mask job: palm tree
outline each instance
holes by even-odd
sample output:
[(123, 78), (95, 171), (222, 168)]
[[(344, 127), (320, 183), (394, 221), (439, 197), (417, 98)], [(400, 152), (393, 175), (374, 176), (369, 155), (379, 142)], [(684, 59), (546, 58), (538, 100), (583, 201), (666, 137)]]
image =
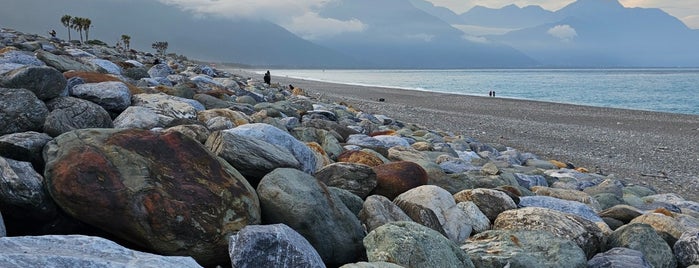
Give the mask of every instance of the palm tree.
[(68, 41), (70, 41), (71, 40), (70, 31), (72, 25), (71, 24), (72, 20), (72, 16), (68, 15), (63, 15), (60, 20), (63, 25), (68, 29)]
[(85, 36), (85, 40), (88, 41), (89, 41), (89, 36), (88, 38), (89, 30), (90, 26), (91, 28), (91, 20), (88, 18), (84, 18), (84, 24)]
[(122, 34), (121, 39), (125, 46), (126, 50), (129, 50), (130, 48), (130, 41), (131, 37), (128, 35), (123, 35)]
[(72, 28), (78, 32), (79, 32), (80, 36), (80, 40), (82, 43), (82, 33), (81, 22), (81, 18), (79, 17), (73, 17), (70, 22), (71, 28)]

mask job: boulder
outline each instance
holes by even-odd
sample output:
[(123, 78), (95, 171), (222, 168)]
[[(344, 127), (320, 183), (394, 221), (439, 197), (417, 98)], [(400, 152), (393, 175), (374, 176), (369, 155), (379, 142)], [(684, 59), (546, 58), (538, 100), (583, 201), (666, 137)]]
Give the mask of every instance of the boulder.
[(436, 267), (475, 267), (468, 255), (463, 251), (453, 242), (449, 240), (437, 232), (429, 228), (413, 222), (404, 221), (388, 223), (373, 230), (364, 239), (368, 259), (371, 263), (380, 261), (391, 262), (406, 267), (423, 267), (427, 268)]
[(122, 73), (122, 68), (110, 61), (104, 59), (94, 58), (93, 59), (89, 59), (88, 62), (93, 68), (94, 69), (101, 73), (104, 73), (116, 75), (121, 75)]
[(596, 254), (604, 243), (605, 235), (600, 228), (592, 222), (577, 216), (545, 208), (531, 207), (505, 211), (499, 215), (493, 224), (493, 229), (502, 230), (539, 230), (548, 231), (558, 237), (573, 241), (585, 251), (587, 257), (590, 258)]
[(641, 223), (630, 223), (614, 231), (608, 238), (606, 246), (603, 250), (619, 247), (623, 247), (640, 251), (652, 266), (652, 267), (661, 268), (677, 267), (677, 262), (671, 249), (668, 245), (656, 231), (649, 225)]
[(44, 161), (42, 154), (43, 147), (52, 139), (48, 134), (31, 131), (26, 132), (14, 133), (0, 136), (0, 156), (27, 162), (31, 162), (36, 170), (43, 170), (44, 165)]
[(25, 89), (9, 89), (0, 87), (0, 135), (29, 131), (40, 131), (48, 114), (48, 109), (44, 103), (36, 97), (36, 95), (30, 91)]
[(415, 163), (419, 165), (424, 169), (428, 176), (430, 181), (436, 180), (446, 176), (442, 168), (431, 159), (428, 154), (416, 150), (411, 147), (399, 147), (393, 147), (388, 150), (388, 159), (395, 161), (406, 161)]
[(410, 143), (406, 139), (399, 136), (387, 135), (380, 135), (376, 136), (373, 136), (373, 138), (378, 140), (382, 142), (386, 148), (389, 148), (397, 146), (408, 147), (410, 147)]
[(601, 209), (600, 205), (593, 197), (586, 193), (581, 191), (568, 189), (556, 188), (552, 188), (541, 186), (535, 186), (530, 189), (537, 195), (542, 196), (548, 196), (556, 198), (565, 200), (574, 201), (586, 204), (592, 208), (597, 211)]
[(364, 151), (356, 150), (348, 150), (341, 153), (337, 158), (337, 162), (344, 162), (360, 164), (366, 165), (371, 167), (375, 167), (386, 163), (382, 159), (375, 155)]
[(66, 132), (78, 129), (93, 128), (112, 128), (113, 124), (112, 120), (108, 112), (99, 105), (86, 100), (70, 97), (59, 97), (50, 101), (46, 104), (50, 112), (48, 115), (44, 124), (44, 132), (54, 137)]
[(23, 65), (36, 66), (45, 66), (46, 64), (40, 60), (35, 56), (27, 52), (23, 51), (13, 50), (0, 52), (0, 63), (11, 63)]
[(600, 217), (604, 217), (611, 218), (618, 220), (624, 223), (628, 223), (635, 218), (643, 215), (643, 212), (636, 208), (631, 206), (625, 205), (617, 205), (610, 208), (606, 209), (602, 211), (598, 214)]
[(469, 201), (474, 203), (478, 207), (481, 212), (483, 212), (491, 222), (495, 221), (499, 214), (505, 211), (517, 208), (517, 206), (512, 199), (504, 192), (496, 190), (479, 188), (479, 189), (464, 190), (453, 195), (456, 203)]
[(122, 112), (131, 105), (131, 94), (127, 85), (122, 82), (110, 82), (90, 83), (77, 85), (70, 89), (70, 95), (75, 97), (93, 102), (103, 107), (105, 110), (113, 112)]
[(226, 118), (232, 122), (235, 126), (247, 124), (253, 120), (250, 117), (240, 112), (227, 109), (210, 109), (208, 110), (201, 111), (197, 113), (197, 120), (200, 122), (205, 123), (213, 118), (218, 117), (222, 117)]
[(358, 216), (360, 212), (363, 207), (363, 199), (358, 196), (346, 190), (340, 188), (332, 187), (328, 187), (329, 190), (338, 197), (339, 197), (342, 202), (354, 215)]
[(369, 166), (361, 164), (347, 163), (334, 163), (324, 167), (315, 174), (315, 178), (329, 186), (340, 188), (349, 191), (363, 199), (365, 199), (376, 186), (377, 184), (377, 176), (373, 169)]
[(602, 223), (603, 221), (595, 212), (592, 208), (582, 203), (573, 201), (564, 200), (546, 196), (525, 196), (520, 198), (519, 207), (538, 207), (547, 208), (576, 215), (596, 223)]
[(324, 129), (331, 132), (337, 133), (341, 138), (340, 142), (345, 142), (349, 137), (351, 135), (355, 134), (359, 134), (357, 131), (350, 128), (342, 125), (335, 122), (319, 119), (310, 119), (312, 120), (303, 121), (302, 124), (305, 127), (311, 127), (320, 129)]
[(427, 184), (428, 180), (427, 174), (421, 166), (415, 163), (406, 161), (397, 161), (373, 167), (373, 169), (377, 177), (377, 185), (371, 193), (385, 196), (390, 199), (393, 199), (400, 194), (413, 188)]
[(30, 163), (18, 161), (11, 159), (0, 157), (0, 211), (8, 218), (23, 220), (35, 220), (46, 221), (51, 219), (56, 215), (57, 211), (56, 205), (48, 194), (44, 190), (44, 178), (36, 172)]
[(593, 258), (588, 261), (588, 268), (624, 268), (628, 267), (649, 268), (653, 267), (644, 256), (642, 252), (624, 247), (616, 247), (605, 252), (596, 254)]
[(584, 252), (572, 241), (558, 237), (546, 231), (537, 231), (491, 230), (473, 236), (465, 243), (461, 247), (469, 256), (476, 267), (490, 268), (513, 267), (586, 267), (587, 260)]
[(161, 117), (153, 110), (149, 108), (138, 106), (130, 106), (116, 117), (113, 121), (114, 128), (121, 129), (130, 129), (134, 128), (139, 129), (151, 129), (157, 127), (165, 127), (167, 121), (164, 118), (161, 122)]
[(158, 125), (165, 126), (169, 125), (173, 121), (177, 119), (196, 119), (198, 110), (189, 100), (182, 98), (161, 94), (137, 94), (132, 97), (133, 102), (132, 106), (139, 106), (147, 108), (155, 112), (158, 116)]
[(69, 132), (57, 137), (46, 146), (44, 154), (47, 161), (45, 173), (47, 188), (53, 198), (65, 212), (82, 221), (149, 250), (162, 254), (191, 256), (204, 265), (222, 264), (229, 257), (226, 250), (228, 236), (248, 225), (260, 223), (260, 208), (256, 192), (233, 167), (207, 150), (198, 142), (177, 132), (159, 133), (135, 129), (124, 130), (108, 129), (88, 129)]
[(103, 238), (78, 235), (70, 235), (64, 236), (54, 235), (46, 236), (0, 237), (0, 248), (4, 249), (0, 253), (0, 263), (3, 263), (3, 267), (10, 268), (35, 267), (132, 267), (155, 268), (170, 267), (175, 268), (202, 267), (190, 257), (168, 256), (160, 256), (129, 249)]
[(624, 186), (622, 182), (618, 180), (611, 179), (607, 179), (594, 186), (586, 188), (582, 191), (592, 196), (605, 193), (612, 194), (620, 198), (623, 197), (623, 190), (622, 190)]
[(243, 174), (253, 186), (256, 186), (263, 177), (277, 168), (299, 168), (300, 164), (291, 152), (287, 148), (278, 146), (260, 139), (250, 136), (244, 136), (229, 130), (215, 132), (209, 136), (205, 144), (208, 149), (216, 155), (224, 159)]
[(229, 242), (229, 251), (232, 267), (286, 267), (290, 268), (299, 267), (313, 267), (324, 268), (325, 266), (321, 258), (316, 251), (306, 239), (294, 230), (283, 224), (275, 224), (271, 225), (249, 225), (230, 237)]
[(204, 126), (196, 124), (189, 124), (187, 125), (179, 125), (172, 127), (168, 128), (163, 132), (178, 132), (195, 140), (203, 144), (205, 143), (208, 138), (212, 133)]
[(316, 157), (309, 147), (296, 139), (288, 133), (271, 125), (262, 123), (257, 123), (253, 124), (245, 124), (226, 131), (244, 136), (248, 136), (253, 137), (289, 150), (300, 164), (300, 169), (305, 172), (310, 174), (314, 174), (316, 166)]
[(541, 175), (528, 175), (519, 173), (515, 173), (514, 176), (517, 181), (519, 185), (525, 188), (530, 189), (535, 186), (541, 186), (548, 187), (548, 184), (545, 177)]
[(389, 199), (380, 195), (371, 195), (364, 201), (362, 209), (358, 216), (362, 223), (369, 232), (389, 222), (406, 221), (411, 221), (410, 217)]
[(471, 226), (473, 233), (480, 233), (490, 229), (491, 223), (487, 216), (482, 212), (480, 210), (476, 204), (467, 200), (466, 202), (460, 202), (456, 204), (457, 208), (464, 212), (464, 216), (465, 214), (467, 218), (462, 221)]
[(681, 267), (688, 267), (694, 265), (699, 265), (699, 230), (693, 230), (684, 233), (677, 242), (673, 245), (673, 251), (677, 261)]
[(342, 266), (339, 267), (341, 268), (400, 268), (404, 267), (402, 266), (388, 262), (357, 262), (359, 263), (354, 263), (346, 264)]
[(351, 134), (347, 139), (346, 143), (350, 145), (354, 145), (359, 146), (363, 148), (367, 148), (371, 149), (376, 150), (383, 148), (387, 148), (387, 147), (383, 142), (379, 140), (364, 134)]
[(151, 78), (162, 78), (166, 77), (171, 74), (174, 74), (174, 72), (167, 64), (161, 63), (163, 64), (158, 64), (154, 65), (148, 70), (148, 74), (149, 74)]
[(58, 55), (48, 52), (41, 50), (36, 52), (37, 58), (44, 62), (49, 66), (54, 68), (61, 72), (72, 71), (90, 71), (91, 68), (75, 60), (68, 56), (64, 55)]
[(0, 80), (0, 87), (12, 88), (19, 89), (19, 88), (26, 89), (34, 93), (36, 97), (42, 100), (48, 100), (60, 96), (66, 86), (67, 81), (60, 71), (53, 68), (45, 66), (26, 66), (7, 73)]
[[(299, 140), (305, 142), (315, 142), (321, 145), (323, 149), (328, 155), (332, 159), (336, 159), (344, 150), (340, 144), (338, 139), (342, 137), (337, 137), (327, 130), (307, 127), (291, 127), (291, 134)], [(295, 119), (295, 117), (287, 117), (290, 118), (284, 121), (286, 121)], [(288, 125), (287, 124), (287, 129), (290, 129)]]
[(295, 169), (279, 168), (266, 175), (260, 182), (257, 189), (262, 207), (263, 217), (266, 224), (282, 223), (287, 225), (305, 237), (318, 252), (327, 265), (338, 265), (358, 261), (365, 251), (361, 242), (364, 237), (364, 231), (357, 217), (347, 208), (339, 197), (329, 191), (327, 187), (310, 175)]
[(670, 246), (674, 245), (677, 240), (688, 230), (683, 226), (675, 219), (673, 218), (671, 213), (669, 216), (661, 213), (647, 213), (637, 217), (630, 221), (630, 223), (642, 223), (650, 225), (662, 237), (667, 241)]
[(457, 208), (453, 196), (447, 191), (437, 186), (431, 185), (424, 185), (409, 190), (396, 197), (393, 202), (397, 204), (400, 208), (407, 207), (405, 203), (409, 203), (429, 209), (436, 215), (440, 225), (449, 239), (456, 243), (460, 243), (470, 236), (472, 229), (470, 225), (466, 222), (467, 215), (461, 210)]

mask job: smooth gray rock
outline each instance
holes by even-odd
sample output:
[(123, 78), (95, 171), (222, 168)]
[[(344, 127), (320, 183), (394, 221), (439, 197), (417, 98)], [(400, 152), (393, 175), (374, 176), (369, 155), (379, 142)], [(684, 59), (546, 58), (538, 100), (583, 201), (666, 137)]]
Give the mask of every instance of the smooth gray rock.
[(137, 94), (132, 97), (133, 104), (131, 105), (144, 107), (150, 109), (158, 115), (158, 124), (164, 126), (168, 125), (173, 121), (177, 119), (183, 119), (196, 120), (198, 110), (189, 102), (195, 100), (188, 100), (183, 98), (171, 96), (163, 94)]
[(279, 223), (284, 223), (305, 237), (318, 252), (327, 265), (338, 265), (358, 261), (365, 251), (361, 241), (365, 234), (360, 222), (354, 214), (347, 208), (339, 197), (334, 194), (323, 184), (310, 175), (295, 169), (279, 168), (266, 175), (260, 182), (257, 189), (262, 209), (263, 221), (268, 224)]
[(539, 207), (553, 209), (561, 212), (573, 214), (594, 222), (603, 222), (603, 221), (594, 210), (585, 204), (579, 202), (566, 200), (545, 196), (525, 196), (520, 198), (519, 207)]
[(9, 63), (24, 65), (35, 66), (45, 66), (46, 64), (40, 60), (35, 56), (23, 51), (11, 50), (0, 54), (0, 64)]
[(623, 247), (641, 251), (645, 257), (652, 266), (658, 268), (672, 268), (677, 267), (677, 262), (671, 249), (668, 245), (656, 232), (650, 225), (639, 223), (630, 223), (614, 231), (608, 238), (606, 245), (603, 250), (618, 247)]
[(224, 159), (243, 174), (250, 183), (254, 186), (267, 174), (277, 168), (299, 168), (300, 164), (293, 155), (287, 148), (278, 146), (260, 139), (250, 136), (244, 136), (231, 131), (226, 130), (213, 133), (206, 141), (206, 147), (215, 154)]
[(684, 233), (677, 242), (673, 245), (673, 251), (677, 261), (682, 267), (687, 267), (693, 265), (699, 265), (699, 230), (693, 230)]
[(211, 132), (204, 126), (196, 124), (189, 124), (187, 125), (178, 125), (164, 130), (164, 132), (178, 132), (195, 140), (196, 140), (204, 145), (206, 141), (211, 134)]
[(166, 64), (161, 63), (153, 66), (148, 70), (148, 74), (149, 74), (151, 78), (162, 78), (166, 77), (171, 74), (174, 74), (174, 71)]
[(45, 120), (48, 114), (48, 109), (44, 103), (36, 97), (36, 95), (30, 91), (25, 89), (16, 89), (0, 88), (0, 135), (29, 131), (37, 131), (42, 129)]
[(310, 174), (314, 174), (316, 166), (316, 157), (309, 147), (286, 132), (268, 124), (260, 123), (256, 123), (252, 124), (247, 124), (239, 126), (227, 131), (244, 136), (254, 137), (283, 148), (287, 148), (301, 165), (301, 170)]
[(517, 181), (519, 185), (527, 189), (531, 189), (531, 187), (537, 186), (541, 186), (548, 187), (548, 184), (545, 177), (540, 175), (528, 175), (519, 173), (515, 173), (514, 176)]
[(44, 267), (83, 267), (87, 268), (122, 267), (164, 268), (168, 267), (175, 268), (200, 267), (191, 257), (162, 256), (131, 250), (103, 238), (78, 235), (69, 235), (65, 236), (55, 235), (37, 236), (9, 237), (0, 238), (0, 261), (5, 268)]
[(86, 65), (75, 60), (68, 56), (64, 55), (58, 55), (42, 50), (36, 52), (37, 58), (46, 63), (46, 65), (50, 66), (56, 69), (61, 72), (64, 72), (72, 70), (77, 71), (88, 71), (92, 70)]
[(0, 87), (13, 88), (21, 88), (26, 89), (34, 93), (36, 97), (42, 100), (48, 100), (59, 96), (65, 88), (67, 81), (61, 72), (51, 67), (43, 66), (26, 66), (7, 73), (0, 79)]
[(96, 58), (88, 60), (88, 62), (93, 68), (99, 72), (104, 73), (117, 75), (121, 75), (122, 73), (121, 67), (120, 67), (112, 62), (107, 60)]
[(347, 139), (346, 143), (350, 145), (354, 145), (375, 150), (381, 148), (386, 148), (386, 144), (379, 140), (364, 134), (351, 134)]
[(90, 101), (102, 106), (105, 110), (115, 112), (122, 112), (131, 105), (131, 94), (127, 85), (122, 82), (110, 81), (111, 82), (91, 83), (77, 85), (72, 88), (69, 93), (72, 96)]
[(327, 187), (331, 192), (339, 197), (345, 205), (353, 214), (358, 216), (360, 212), (363, 207), (363, 200), (358, 196), (346, 190), (340, 188), (332, 187)]
[(367, 197), (359, 214), (360, 219), (368, 231), (371, 231), (389, 222), (406, 221), (411, 221), (410, 217), (389, 199), (380, 195), (372, 195)]
[(146, 107), (136, 106), (130, 106), (116, 117), (113, 121), (114, 128), (121, 129), (137, 128), (140, 129), (151, 129), (157, 127), (164, 127), (165, 123), (160, 121), (160, 117), (155, 111), (151, 109)]
[(324, 167), (315, 174), (315, 178), (329, 186), (340, 188), (349, 191), (363, 199), (367, 197), (372, 190), (376, 187), (377, 183), (376, 174), (370, 166), (361, 164), (342, 162), (337, 162)]
[(372, 137), (382, 142), (386, 148), (388, 148), (396, 146), (409, 147), (410, 143), (405, 139), (401, 137), (397, 136), (385, 135), (380, 135)]
[(473, 236), (465, 243), (461, 247), (469, 256), (476, 267), (483, 268), (520, 267), (586, 267), (587, 260), (584, 252), (572, 241), (558, 237), (546, 231), (523, 231), (501, 230), (491, 230)]
[(508, 195), (501, 191), (489, 189), (480, 188), (478, 189), (465, 190), (455, 194), (454, 195), (456, 202), (461, 202), (470, 201), (476, 204), (481, 211), (486, 215), (491, 222), (493, 222), (501, 212), (517, 208), (517, 206), (512, 199)]
[(379, 227), (368, 234), (364, 240), (368, 259), (371, 263), (380, 261), (391, 262), (406, 267), (423, 267), (427, 268), (438, 267), (475, 267), (468, 255), (453, 242), (449, 240), (437, 232), (429, 228), (414, 222), (401, 221), (389, 223)]
[(466, 221), (467, 217), (464, 212), (456, 207), (456, 203), (452, 195), (447, 191), (437, 186), (431, 185), (425, 185), (414, 188), (403, 193), (396, 197), (393, 202), (400, 207), (405, 207), (405, 203), (410, 203), (424, 207), (431, 210), (437, 217), (442, 228), (445, 232), (448, 238), (456, 243), (460, 243), (470, 236), (472, 228)]
[(581, 247), (588, 258), (593, 257), (604, 243), (606, 235), (602, 231), (595, 223), (575, 215), (561, 212), (551, 209), (535, 207), (526, 207), (518, 209), (505, 211), (499, 215), (493, 224), (493, 229), (500, 230), (539, 230), (548, 231), (558, 237), (571, 240)]
[(31, 131), (26, 132), (14, 133), (0, 136), (0, 156), (9, 158), (21, 161), (30, 162), (40, 170), (44, 165), (44, 161), (42, 154), (43, 147), (52, 139), (48, 134)]
[(624, 223), (628, 223), (635, 218), (644, 215), (642, 211), (634, 207), (626, 205), (617, 205), (610, 208), (606, 209), (597, 214), (601, 217), (606, 217), (615, 219), (620, 221)]
[(644, 256), (642, 252), (624, 247), (616, 247), (618, 248), (613, 248), (605, 252), (596, 254), (593, 258), (588, 261), (588, 268), (624, 268), (628, 267), (649, 268), (653, 267)]
[(57, 207), (51, 198), (44, 189), (44, 180), (42, 176), (37, 173), (29, 162), (23, 162), (1, 157), (0, 158), (0, 210), (7, 217), (11, 217), (17, 219), (44, 220), (52, 219), (57, 214)]
[(112, 120), (108, 112), (99, 105), (89, 101), (72, 97), (59, 97), (49, 101), (46, 105), (50, 111), (44, 124), (44, 132), (54, 137), (66, 132), (78, 129), (95, 128), (112, 128), (113, 124)]
[(272, 225), (249, 225), (240, 230), (237, 234), (231, 236), (229, 240), (229, 252), (232, 266), (241, 268), (248, 267), (252, 268), (263, 267), (286, 267), (290, 268), (299, 267), (325, 267), (321, 257), (308, 241), (298, 233), (286, 225), (282, 224), (274, 224)]
[(473, 202), (467, 201), (457, 203), (456, 207), (463, 211), (466, 216), (466, 219), (463, 219), (464, 223), (471, 225), (473, 233), (480, 233), (490, 229), (491, 223), (485, 214), (481, 212), (479, 208)]

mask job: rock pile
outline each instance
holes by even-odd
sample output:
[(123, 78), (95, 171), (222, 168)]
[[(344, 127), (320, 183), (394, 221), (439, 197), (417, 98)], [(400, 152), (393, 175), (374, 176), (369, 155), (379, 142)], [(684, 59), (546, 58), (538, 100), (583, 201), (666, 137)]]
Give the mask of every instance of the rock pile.
[(699, 204), (670, 193), (661, 193), (556, 161), (547, 161), (529, 153), (391, 119), (385, 115), (368, 114), (342, 104), (325, 102), (318, 98), (223, 71), (174, 55), (160, 56), (102, 46), (79, 46), (7, 29), (0, 30), (0, 242), (2, 267), (64, 266), (101, 266), (187, 267), (210, 266), (257, 267), (593, 267), (686, 267), (699, 264)]

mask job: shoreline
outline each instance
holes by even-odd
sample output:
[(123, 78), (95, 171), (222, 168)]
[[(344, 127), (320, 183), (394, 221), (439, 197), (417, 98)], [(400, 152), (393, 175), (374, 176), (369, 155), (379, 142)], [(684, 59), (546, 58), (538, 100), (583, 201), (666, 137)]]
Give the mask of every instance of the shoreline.
[[(533, 153), (545, 159), (553, 159), (586, 168), (592, 172), (604, 174), (614, 174), (616, 178), (630, 183), (652, 187), (663, 193), (676, 193), (691, 201), (699, 201), (699, 116), (694, 115), (588, 106), (518, 99), (465, 95), (393, 88), (341, 84), (273, 76), (271, 82), (286, 86), (290, 84), (303, 89), (311, 96), (334, 102), (343, 102), (370, 113), (382, 114), (407, 123), (416, 123), (430, 128), (462, 134), (489, 143), (496, 143)], [(242, 69), (222, 68), (228, 72), (257, 79), (256, 73)]]

